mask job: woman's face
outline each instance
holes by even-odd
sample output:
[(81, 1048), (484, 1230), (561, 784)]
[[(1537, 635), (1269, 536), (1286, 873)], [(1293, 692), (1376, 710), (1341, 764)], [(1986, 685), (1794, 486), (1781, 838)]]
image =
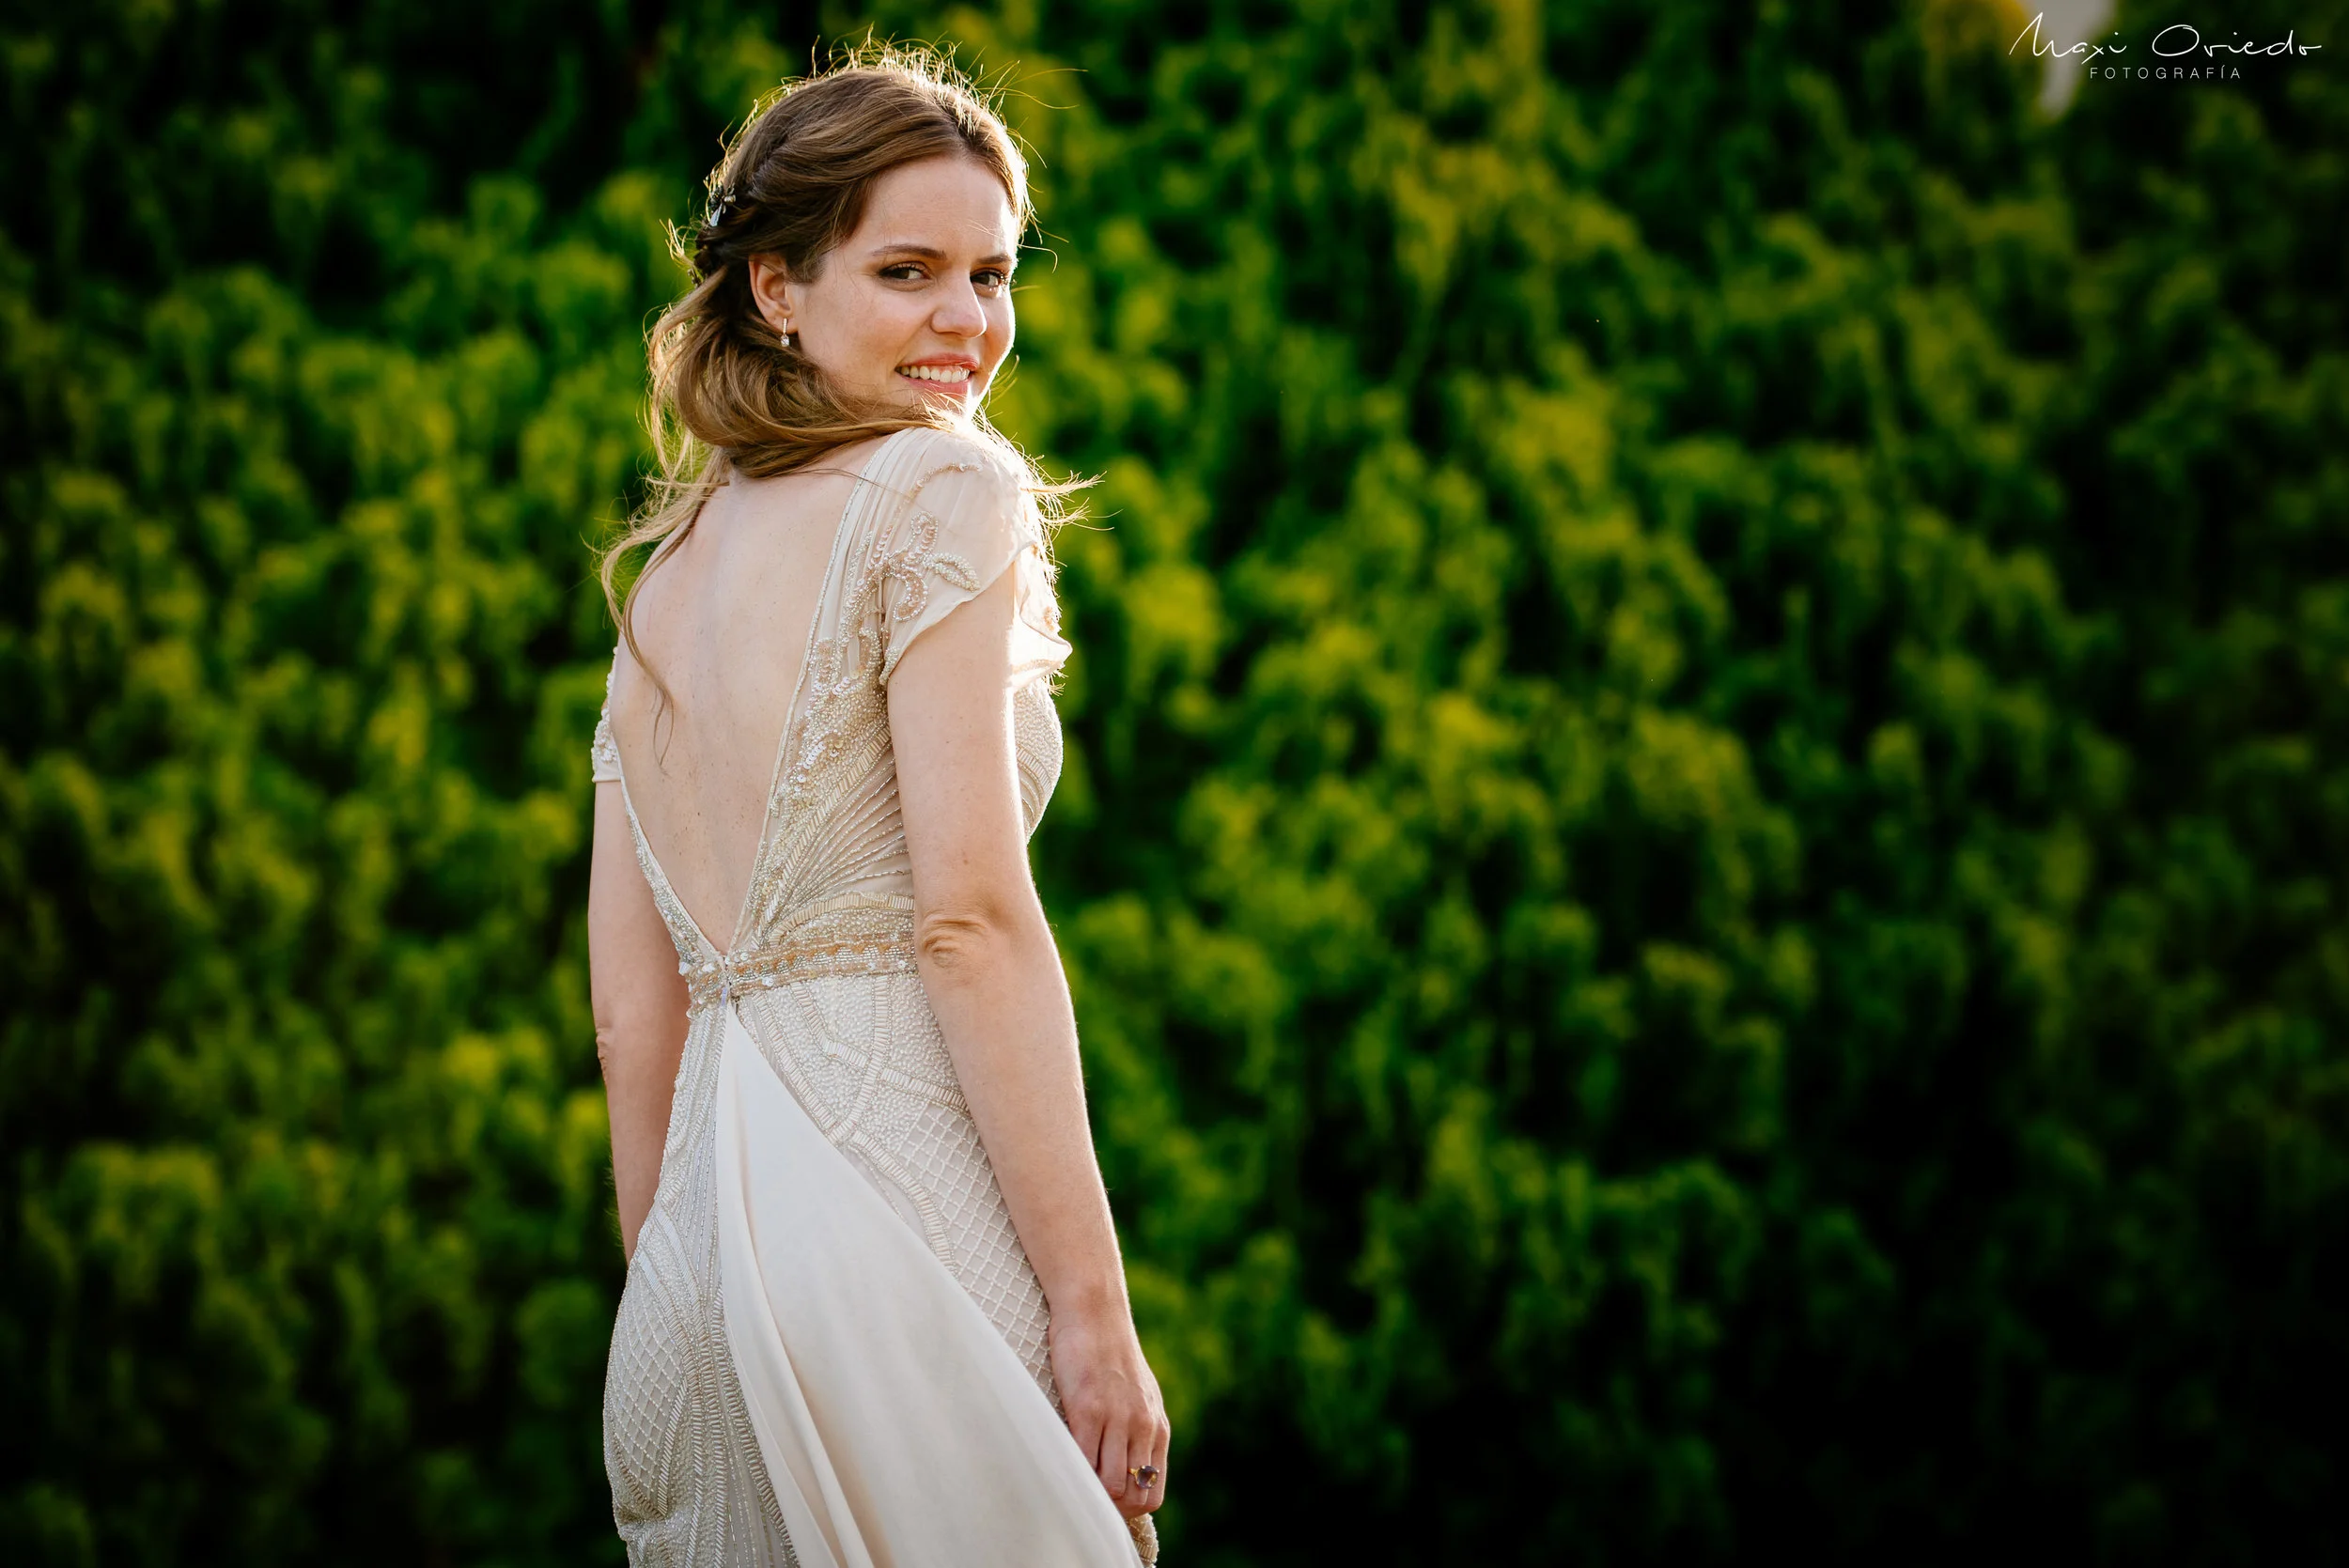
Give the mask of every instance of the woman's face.
[(761, 256), (750, 261), (753, 293), (769, 326), (796, 335), (792, 349), (824, 370), (848, 397), (912, 410), (925, 402), (959, 411), (973, 410), (1012, 346), (1014, 314), (1010, 287), (1019, 230), (1011, 201), (996, 177), (974, 158), (942, 156), (899, 166), (875, 180), (858, 226), (805, 281), (786, 279), (776, 258)]

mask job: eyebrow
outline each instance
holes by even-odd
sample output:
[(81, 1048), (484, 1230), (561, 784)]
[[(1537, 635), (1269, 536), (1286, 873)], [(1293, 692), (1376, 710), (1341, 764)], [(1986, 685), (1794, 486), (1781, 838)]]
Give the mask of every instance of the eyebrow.
[[(867, 254), (875, 257), (891, 254), (910, 256), (941, 263), (950, 259), (947, 253), (933, 247), (912, 243), (892, 243), (876, 247)], [(979, 265), (1005, 266), (1014, 264), (1016, 258), (1003, 252), (979, 258)]]

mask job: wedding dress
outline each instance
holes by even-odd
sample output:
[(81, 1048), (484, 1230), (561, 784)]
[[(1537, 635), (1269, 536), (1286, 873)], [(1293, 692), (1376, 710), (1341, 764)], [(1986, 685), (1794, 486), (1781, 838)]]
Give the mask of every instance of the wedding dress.
[(629, 1267), (611, 1344), (604, 1405), (605, 1454), (616, 1522), (633, 1565), (786, 1564), (796, 1568), (1133, 1567), (1136, 1543), (1063, 1421), (1046, 1351), (1048, 1304), (1013, 1227), (914, 964), (913, 905), (886, 708), (886, 684), (913, 639), (1007, 570), (1018, 572), (1015, 734), (1024, 827), (1032, 834), (1059, 776), (1062, 739), (1046, 678), (1066, 658), (1035, 510), (1007, 456), (978, 436), (919, 428), (891, 435), (871, 455), (835, 527), (830, 564), (779, 746), (747, 899), (723, 950), (674, 893), (638, 818), (605, 706), (593, 744), (593, 777), (620, 784), (637, 859), (676, 946), (692, 1003), (656, 1195)]

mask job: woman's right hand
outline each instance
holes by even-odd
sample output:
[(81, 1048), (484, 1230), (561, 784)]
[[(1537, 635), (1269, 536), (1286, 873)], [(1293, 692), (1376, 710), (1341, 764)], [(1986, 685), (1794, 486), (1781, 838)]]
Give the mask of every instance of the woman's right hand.
[[(1157, 1510), (1164, 1498), (1170, 1430), (1158, 1383), (1143, 1353), (1128, 1313), (1121, 1309), (1090, 1313), (1054, 1312), (1047, 1347), (1069, 1429), (1122, 1514), (1129, 1518)], [(1148, 1465), (1157, 1468), (1153, 1485), (1144, 1488), (1132, 1473)]]

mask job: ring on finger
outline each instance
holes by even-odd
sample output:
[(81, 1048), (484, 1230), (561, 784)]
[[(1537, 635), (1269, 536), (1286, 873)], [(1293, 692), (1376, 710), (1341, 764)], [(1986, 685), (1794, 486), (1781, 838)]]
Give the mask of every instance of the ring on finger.
[(1156, 1466), (1144, 1465), (1137, 1467), (1129, 1467), (1128, 1474), (1137, 1482), (1141, 1489), (1147, 1490), (1156, 1485), (1160, 1473)]

